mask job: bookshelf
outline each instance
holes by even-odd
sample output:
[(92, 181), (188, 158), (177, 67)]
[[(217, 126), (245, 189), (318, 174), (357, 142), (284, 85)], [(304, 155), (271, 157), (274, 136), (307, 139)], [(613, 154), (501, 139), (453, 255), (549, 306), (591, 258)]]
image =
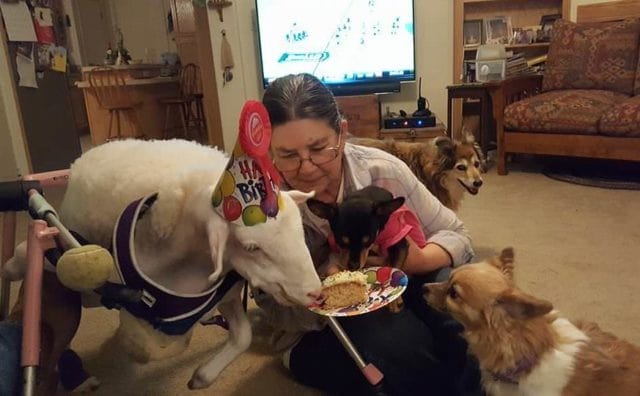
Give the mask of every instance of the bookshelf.
[[(465, 60), (475, 59), (477, 47), (464, 46), (464, 22), (484, 20), (496, 17), (509, 17), (512, 28), (521, 28), (539, 25), (542, 15), (548, 15), (559, 14), (566, 18), (570, 15), (571, 0), (454, 0), (453, 65), (453, 83), (461, 83), (463, 79), (464, 66)], [(546, 54), (549, 48), (549, 42), (534, 42), (529, 44), (513, 44), (505, 45), (506, 49), (515, 53), (522, 52), (527, 60), (539, 57)], [(453, 117), (450, 129), (456, 133), (461, 130), (462, 122), (462, 103), (458, 100), (453, 109)], [(486, 33), (483, 25), (483, 39)]]

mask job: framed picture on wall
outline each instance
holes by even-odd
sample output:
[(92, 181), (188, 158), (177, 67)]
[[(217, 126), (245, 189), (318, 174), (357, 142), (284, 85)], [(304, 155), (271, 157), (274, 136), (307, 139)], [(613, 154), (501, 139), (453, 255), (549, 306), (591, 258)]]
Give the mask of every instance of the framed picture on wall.
[(463, 43), (465, 47), (473, 47), (481, 45), (483, 42), (483, 22), (482, 18), (477, 20), (468, 20), (464, 21), (463, 28)]
[(491, 18), (484, 19), (484, 23), (486, 35), (486, 44), (508, 44), (513, 36), (511, 22), (510, 17), (499, 16)]

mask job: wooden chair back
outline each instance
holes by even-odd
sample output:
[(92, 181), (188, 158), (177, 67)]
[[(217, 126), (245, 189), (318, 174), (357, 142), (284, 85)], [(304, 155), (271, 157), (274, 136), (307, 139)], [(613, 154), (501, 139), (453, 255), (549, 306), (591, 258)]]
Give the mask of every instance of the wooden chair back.
[(126, 86), (123, 73), (120, 71), (107, 66), (94, 68), (88, 73), (88, 80), (91, 88), (99, 104), (102, 108), (109, 109), (126, 108), (133, 107), (135, 102), (131, 92)]
[(200, 73), (200, 67), (193, 63), (185, 64), (181, 69), (180, 74), (180, 84), (181, 96), (184, 98), (190, 98), (196, 95), (202, 94), (202, 83)]

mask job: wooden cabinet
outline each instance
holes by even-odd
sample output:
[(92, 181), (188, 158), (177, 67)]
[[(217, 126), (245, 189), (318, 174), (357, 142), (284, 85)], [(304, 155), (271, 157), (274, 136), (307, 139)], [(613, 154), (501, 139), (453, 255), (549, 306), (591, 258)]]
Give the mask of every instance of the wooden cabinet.
[(440, 136), (446, 136), (446, 129), (443, 123), (438, 123), (435, 127), (421, 128), (395, 129), (381, 129), (377, 138), (384, 139), (392, 138), (395, 140), (413, 142), (420, 142), (427, 141)]
[(214, 61), (214, 56), (210, 34), (210, 29), (206, 7), (194, 6), (192, 0), (169, 0), (174, 24), (174, 30), (173, 34), (177, 49), (182, 65), (191, 63), (199, 65), (202, 83), (204, 108), (208, 137), (208, 143), (213, 146), (224, 147), (222, 128), (222, 121), (220, 113)]
[(425, 141), (436, 137), (446, 135), (446, 129), (443, 123), (438, 123), (435, 127), (421, 128), (386, 129), (381, 127), (380, 110), (380, 103), (377, 95), (363, 95), (359, 96), (342, 96), (336, 97), (336, 101), (344, 118), (348, 121), (348, 125), (349, 133), (357, 137), (383, 139), (392, 138), (395, 140), (412, 141)]
[[(464, 66), (464, 60), (471, 60), (476, 58), (476, 48), (464, 45), (464, 22), (485, 20), (497, 17), (508, 17), (511, 23), (512, 28), (522, 28), (540, 25), (542, 15), (560, 15), (568, 20), (570, 12), (570, 0), (454, 0), (453, 65), (453, 83), (459, 83), (463, 81)], [(506, 45), (506, 49), (515, 53), (522, 52), (527, 60), (544, 55), (548, 52), (549, 42), (534, 42), (530, 44), (516, 44)], [(453, 110), (452, 125), (448, 125), (455, 135), (458, 134), (462, 126), (462, 101), (456, 101)], [(483, 23), (482, 43), (485, 43), (486, 33)]]

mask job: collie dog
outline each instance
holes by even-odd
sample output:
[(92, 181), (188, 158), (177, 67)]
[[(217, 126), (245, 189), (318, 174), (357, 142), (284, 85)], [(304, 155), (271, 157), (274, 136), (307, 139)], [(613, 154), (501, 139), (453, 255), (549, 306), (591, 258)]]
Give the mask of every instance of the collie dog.
[(426, 284), (424, 288), (426, 301), (435, 308), (448, 312), (465, 327), (463, 335), (469, 344), (470, 352), (477, 357), (482, 373), (483, 386), (489, 395), (599, 396), (604, 395), (613, 396), (640, 395), (640, 348), (603, 331), (594, 323), (572, 323), (555, 312), (551, 303), (526, 294), (517, 288), (513, 279), (514, 257), (512, 248), (507, 248), (497, 257), (475, 264), (465, 265), (454, 270), (447, 282)]
[(402, 142), (389, 139), (384, 140), (365, 138), (353, 138), (349, 140), (351, 143), (380, 149), (389, 153), (404, 161), (423, 184), (446, 206), (454, 211), (458, 211), (465, 192), (475, 196), (484, 182), (481, 176), (484, 165), (484, 159), (474, 140), (472, 135), (466, 135), (461, 142), (453, 141), (447, 137), (439, 137), (427, 142)]

